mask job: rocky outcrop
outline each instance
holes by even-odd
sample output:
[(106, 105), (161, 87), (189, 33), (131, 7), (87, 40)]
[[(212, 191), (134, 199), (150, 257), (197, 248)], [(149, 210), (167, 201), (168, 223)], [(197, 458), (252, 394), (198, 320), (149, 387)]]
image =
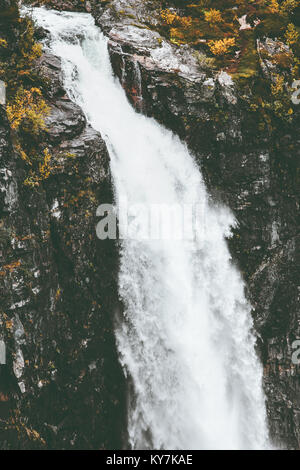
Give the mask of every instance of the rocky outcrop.
[(116, 352), (113, 325), (114, 313), (118, 310), (117, 281), (118, 253), (113, 241), (102, 242), (96, 238), (96, 209), (101, 201), (113, 201), (113, 196), (108, 153), (101, 135), (88, 126), (81, 110), (66, 95), (62, 85), (60, 59), (44, 53), (36, 65), (37, 72), (52, 83), (47, 92), (51, 112), (47, 119), (44, 138), (51, 155), (51, 176), (34, 189), (24, 185), (28, 169), (14, 148), (14, 136), (10, 129), (4, 109), (0, 107), (0, 308), (1, 339), (5, 341), (7, 352), (7, 364), (0, 366), (0, 447), (5, 448), (89, 449), (122, 448), (122, 431), (126, 428), (124, 420), (124, 391), (123, 376)]
[[(59, 59), (44, 54), (37, 64), (37, 70), (48, 78), (47, 95), (52, 109), (45, 135), (51, 154), (52, 175), (37, 190), (24, 187), (26, 172), (24, 163), (13, 149), (14, 137), (10, 131), (4, 110), (0, 108), (0, 249), (1, 331), (7, 345), (7, 366), (0, 366), (0, 440), (2, 448), (89, 448), (120, 447), (122, 438), (120, 429), (124, 429), (124, 383), (116, 355), (112, 326), (112, 312), (118, 309), (116, 289), (117, 254), (115, 244), (99, 242), (95, 236), (95, 209), (101, 200), (112, 201), (112, 195), (107, 152), (100, 135), (88, 126), (82, 113), (66, 96), (61, 82)], [(200, 60), (194, 48), (172, 44), (161, 35), (159, 9), (168, 7), (181, 2), (144, 0), (60, 1), (52, 0), (47, 5), (59, 9), (92, 11), (97, 23), (109, 38), (109, 50), (114, 70), (136, 110), (155, 118), (186, 141), (201, 168), (213, 199), (227, 204), (234, 212), (239, 223), (229, 244), (234, 259), (243, 273), (252, 306), (258, 340), (258, 350), (264, 365), (264, 382), (271, 435), (276, 445), (283, 448), (300, 449), (299, 365), (292, 363), (293, 342), (300, 336), (299, 292), (297, 270), (299, 201), (297, 191), (299, 183), (299, 108), (294, 107), (294, 118), (289, 123), (274, 115), (269, 121), (253, 100), (254, 94), (264, 92), (254, 79), (246, 85), (232, 79), (228, 72), (211, 69), (199, 42)], [(278, 71), (269, 57), (289, 49), (277, 40), (266, 38), (257, 42), (261, 74), (270, 86)], [(13, 0), (0, 1), (1, 19), (16, 19), (18, 14)], [(45, 3), (37, 0), (30, 4)]]
[(34, 7), (39, 6), (45, 6), (48, 8), (55, 9), (59, 11), (76, 11), (83, 12), (89, 10), (90, 5), (88, 0), (63, 0), (65, 1), (57, 0), (26, 0), (21, 3), (28, 4)]
[[(179, 47), (165, 40), (153, 27), (158, 20), (156, 2), (126, 2), (116, 1), (95, 3), (93, 11), (97, 23), (109, 37), (109, 50), (114, 71), (119, 78), (133, 106), (139, 111), (155, 118), (178, 134), (189, 146), (201, 168), (213, 199), (227, 204), (234, 212), (238, 221), (238, 226), (229, 242), (234, 261), (238, 263), (246, 281), (248, 296), (253, 306), (253, 313), (258, 339), (258, 349), (264, 365), (264, 384), (267, 397), (267, 406), (271, 435), (276, 446), (299, 449), (300, 445), (299, 434), (299, 365), (292, 363), (293, 341), (300, 337), (299, 284), (296, 265), (299, 248), (298, 222), (299, 202), (297, 191), (299, 180), (297, 169), (300, 154), (298, 141), (300, 109), (295, 109), (294, 121), (286, 122), (275, 116), (267, 123), (262, 112), (251, 105), (253, 92), (251, 86), (246, 87), (233, 80), (227, 72), (208, 69), (205, 60), (197, 63), (195, 51), (186, 45)], [(269, 65), (261, 58), (261, 73), (266, 73)]]

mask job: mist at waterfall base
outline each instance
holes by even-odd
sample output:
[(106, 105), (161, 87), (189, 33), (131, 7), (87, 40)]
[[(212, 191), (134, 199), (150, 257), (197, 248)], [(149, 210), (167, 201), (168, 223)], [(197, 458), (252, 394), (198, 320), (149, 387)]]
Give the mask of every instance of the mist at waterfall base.
[(122, 241), (119, 281), (119, 292), (124, 308), (122, 319), (116, 323), (116, 337), (120, 360), (129, 383), (128, 418), (128, 449), (264, 449), (269, 447), (264, 395), (262, 389), (262, 368), (255, 354), (255, 338), (252, 332), (251, 309), (245, 298), (243, 280), (232, 262), (225, 238), (229, 235), (234, 219), (228, 210), (211, 203), (198, 167), (186, 147), (177, 137), (154, 121), (135, 112), (128, 102), (122, 87), (113, 75), (107, 48), (107, 41), (88, 14), (55, 12), (44, 9), (34, 9), (32, 14), (37, 23), (50, 31), (49, 50), (62, 59), (65, 87), (71, 98), (82, 107), (90, 123), (105, 139), (110, 154), (116, 201), (125, 195), (129, 204), (201, 204), (205, 213), (205, 225), (200, 237), (192, 240), (163, 240), (159, 241), (126, 239)]

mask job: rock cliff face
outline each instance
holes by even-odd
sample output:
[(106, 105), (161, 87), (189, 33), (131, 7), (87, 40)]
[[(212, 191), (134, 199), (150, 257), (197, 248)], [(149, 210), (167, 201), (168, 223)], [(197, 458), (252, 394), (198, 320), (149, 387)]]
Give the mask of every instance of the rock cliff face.
[[(93, 13), (97, 23), (109, 38), (109, 49), (113, 67), (125, 90), (129, 99), (136, 110), (154, 118), (177, 133), (188, 145), (202, 170), (208, 187), (213, 198), (228, 205), (236, 215), (238, 226), (229, 242), (234, 261), (238, 264), (245, 278), (248, 296), (253, 306), (253, 316), (258, 337), (258, 350), (264, 365), (264, 382), (271, 435), (276, 446), (300, 448), (300, 401), (299, 366), (292, 363), (293, 341), (300, 337), (299, 310), (299, 283), (296, 254), (299, 250), (299, 235), (298, 231), (299, 201), (297, 194), (299, 182), (299, 141), (300, 109), (296, 110), (292, 123), (285, 123), (276, 118), (266, 126), (262, 123), (258, 112), (253, 112), (251, 105), (254, 89), (243, 87), (224, 71), (208, 70), (197, 62), (194, 51), (187, 45), (179, 47), (165, 40), (154, 28), (158, 21), (157, 2), (121, 2), (117, 0), (94, 5)], [(264, 47), (277, 49), (278, 43), (270, 39), (264, 42)], [(261, 74), (268, 74), (268, 63), (261, 60)]]
[[(100, 135), (88, 126), (80, 109), (67, 98), (62, 87), (60, 64), (57, 58), (44, 54), (36, 65), (38, 71), (50, 79), (47, 100), (52, 107), (44, 137), (52, 153), (53, 174), (35, 192), (23, 185), (26, 174), (24, 163), (14, 148), (14, 139), (4, 109), (0, 108), (0, 280), (1, 302), (0, 308), (1, 336), (7, 344), (7, 365), (0, 367), (0, 441), (3, 448), (121, 448), (122, 442), (121, 429), (125, 429), (125, 388), (115, 349), (112, 320), (114, 311), (118, 309), (116, 284), (118, 256), (115, 244), (99, 242), (95, 236), (95, 211), (101, 200), (113, 200), (107, 151)], [(293, 340), (300, 338), (299, 285), (297, 270), (299, 200), (297, 190), (299, 183), (299, 109), (295, 109), (294, 119), (289, 124), (276, 117), (267, 122), (253, 104), (253, 93), (260, 93), (254, 81), (246, 86), (232, 79), (228, 73), (210, 69), (204, 60), (200, 63), (191, 47), (172, 44), (159, 34), (158, 3), (163, 7), (178, 3), (134, 0), (75, 1), (61, 2), (54, 0), (46, 3), (58, 9), (85, 9), (92, 12), (97, 23), (109, 38), (109, 48), (112, 64), (132, 104), (138, 112), (154, 117), (185, 140), (200, 166), (213, 199), (228, 205), (236, 215), (239, 225), (229, 242), (233, 258), (244, 275), (258, 338), (258, 350), (264, 365), (264, 382), (271, 435), (277, 447), (300, 449), (300, 400), (299, 365), (292, 364)], [(0, 6), (9, 20), (17, 17), (16, 1), (0, 1)], [(276, 71), (261, 53), (260, 72), (270, 82)], [(278, 42), (268, 39), (256, 44), (260, 51), (264, 49), (271, 54), (279, 47)]]
[(37, 73), (50, 82), (47, 99), (51, 112), (47, 118), (44, 138), (51, 154), (52, 175), (37, 188), (24, 186), (26, 172), (25, 163), (14, 149), (14, 134), (9, 125), (4, 109), (0, 106), (0, 305), (0, 338), (6, 342), (8, 364), (0, 366), (0, 448), (97, 449), (122, 447), (122, 432), (126, 427), (124, 419), (124, 390), (123, 377), (116, 353), (113, 330), (113, 317), (118, 307), (117, 280), (118, 252), (114, 242), (100, 242), (96, 236), (96, 209), (101, 201), (114, 201), (107, 148), (99, 133), (89, 127), (80, 108), (69, 100), (62, 86), (60, 59), (44, 53), (35, 65)]

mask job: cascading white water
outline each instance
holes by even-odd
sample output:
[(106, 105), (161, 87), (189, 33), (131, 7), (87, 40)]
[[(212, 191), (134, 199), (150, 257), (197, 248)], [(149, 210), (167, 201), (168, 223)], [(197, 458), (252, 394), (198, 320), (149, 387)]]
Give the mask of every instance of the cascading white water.
[(71, 97), (81, 106), (92, 126), (101, 132), (109, 148), (117, 201), (125, 195), (129, 205), (136, 203), (151, 204), (200, 204), (203, 221), (198, 238), (181, 240), (123, 240), (119, 281), (120, 296), (124, 305), (124, 317), (117, 327), (116, 334), (121, 362), (132, 386), (130, 392), (128, 418), (129, 446), (135, 449), (263, 449), (268, 447), (265, 405), (262, 387), (262, 369), (255, 354), (255, 343), (249, 306), (244, 295), (244, 285), (238, 272), (232, 263), (225, 239), (235, 221), (229, 211), (210, 202), (199, 170), (184, 144), (176, 137), (153, 120), (136, 113), (129, 104), (118, 81), (113, 77), (105, 38), (96, 26), (90, 14), (60, 13), (34, 8), (33, 15), (39, 25), (46, 27), (51, 33), (50, 50), (62, 58), (66, 88)]

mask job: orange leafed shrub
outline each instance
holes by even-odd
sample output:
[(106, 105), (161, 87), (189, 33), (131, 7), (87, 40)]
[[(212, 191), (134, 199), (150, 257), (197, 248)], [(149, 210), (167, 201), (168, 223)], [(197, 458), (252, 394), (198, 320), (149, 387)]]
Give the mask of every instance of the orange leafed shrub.
[(180, 25), (185, 28), (189, 28), (192, 24), (192, 18), (190, 17), (180, 17)]
[(166, 9), (168, 10), (162, 10), (160, 14), (164, 22), (168, 25), (175, 25), (180, 26), (186, 28), (190, 27), (192, 24), (192, 18), (190, 17), (182, 17), (178, 15), (170, 10)]
[(224, 38), (224, 39), (213, 41), (209, 41), (208, 45), (211, 51), (214, 55), (219, 56), (226, 54), (230, 52), (230, 48), (235, 46), (235, 38)]
[(40, 129), (45, 129), (45, 124), (44, 119), (49, 113), (49, 108), (41, 96), (41, 91), (37, 88), (31, 88), (30, 90), (26, 90), (20, 87), (12, 103), (7, 106), (7, 115), (13, 129), (17, 130), (23, 123), (27, 131), (36, 135)]
[(162, 10), (160, 14), (164, 22), (169, 25), (172, 25), (175, 20), (177, 16), (176, 13), (174, 13), (171, 11), (167, 9), (168, 10)]
[(30, 176), (24, 180), (24, 185), (33, 188), (39, 186), (41, 182), (49, 178), (53, 169), (54, 169), (50, 164), (51, 159), (51, 155), (49, 152), (48, 148), (45, 148), (43, 152), (43, 160), (39, 165), (38, 171), (36, 172), (32, 170), (31, 169)]
[(299, 0), (286, 0), (281, 4), (280, 8), (282, 12), (291, 12), (296, 9), (299, 5)]
[(10, 264), (4, 266), (3, 269), (7, 271), (12, 272), (18, 268), (21, 264), (21, 261), (19, 260), (17, 261), (15, 261)]
[(44, 148), (44, 157), (43, 162), (39, 165), (40, 179), (44, 180), (48, 178), (49, 177), (51, 173), (51, 169), (52, 169), (50, 165), (51, 156), (47, 147), (45, 150)]
[(25, 49), (22, 50), (23, 59), (28, 61), (28, 63), (32, 63), (32, 62), (40, 57), (42, 53), (42, 45), (39, 43), (34, 43), (29, 51), (28, 51)]
[(299, 34), (294, 24), (290, 23), (287, 28), (287, 29), (285, 33), (285, 37), (286, 41), (290, 46), (297, 43), (299, 40)]
[(276, 76), (276, 81), (275, 83), (271, 85), (272, 95), (276, 96), (280, 96), (283, 93), (284, 89), (284, 77), (279, 75)]
[(210, 9), (209, 11), (205, 11), (204, 13), (204, 17), (205, 21), (206, 21), (213, 24), (215, 23), (219, 23), (223, 21), (222, 18), (221, 12), (219, 10), (215, 9)]
[(184, 43), (184, 33), (177, 28), (171, 28), (170, 31), (170, 40), (175, 44), (180, 44)]
[(278, 1), (279, 0), (270, 0), (269, 5), (269, 9), (271, 12), (272, 13), (278, 13), (280, 11), (280, 7)]

